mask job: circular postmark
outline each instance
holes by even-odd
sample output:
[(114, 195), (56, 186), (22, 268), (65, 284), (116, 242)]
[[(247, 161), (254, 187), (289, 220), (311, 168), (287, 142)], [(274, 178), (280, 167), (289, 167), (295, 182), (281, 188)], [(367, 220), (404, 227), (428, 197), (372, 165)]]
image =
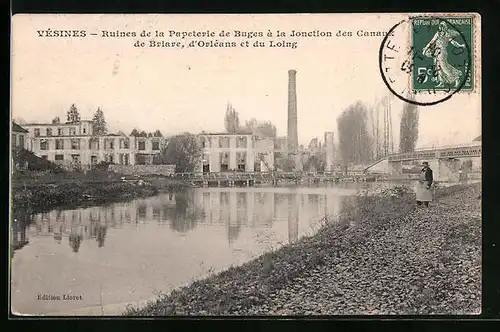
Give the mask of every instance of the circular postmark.
[(398, 98), (409, 103), (422, 106), (431, 106), (445, 101), (451, 98), (454, 94), (464, 90), (472, 90), (473, 81), (471, 77), (471, 46), (473, 30), (473, 18), (469, 17), (455, 18), (448, 18), (432, 16), (418, 16), (401, 21), (391, 28), (382, 41), (379, 51), (379, 67), (381, 76), (388, 89)]

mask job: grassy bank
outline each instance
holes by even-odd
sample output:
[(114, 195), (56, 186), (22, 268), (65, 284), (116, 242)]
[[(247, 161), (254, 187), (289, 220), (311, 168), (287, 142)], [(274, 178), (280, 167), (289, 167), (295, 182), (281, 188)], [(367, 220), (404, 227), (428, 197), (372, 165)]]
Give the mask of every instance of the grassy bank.
[(261, 256), (239, 267), (233, 267), (223, 272), (174, 291), (167, 295), (160, 295), (158, 299), (141, 308), (129, 307), (124, 315), (136, 316), (177, 315), (269, 315), (306, 314), (333, 315), (356, 314), (454, 314), (478, 313), (480, 309), (480, 265), (481, 259), (480, 184), (438, 189), (435, 202), (428, 208), (416, 209), (413, 195), (403, 192), (397, 196), (373, 197), (367, 196), (355, 197), (343, 207), (338, 222), (327, 224), (315, 235)]
[(121, 175), (103, 171), (85, 173), (48, 173), (22, 174), (12, 177), (12, 205), (14, 209), (30, 210), (34, 212), (42, 212), (57, 208), (72, 208), (76, 207), (98, 205), (156, 195), (159, 191), (170, 190), (177, 190), (186, 186), (183, 182), (160, 177), (143, 177), (140, 184), (138, 180), (128, 181), (122, 181)]

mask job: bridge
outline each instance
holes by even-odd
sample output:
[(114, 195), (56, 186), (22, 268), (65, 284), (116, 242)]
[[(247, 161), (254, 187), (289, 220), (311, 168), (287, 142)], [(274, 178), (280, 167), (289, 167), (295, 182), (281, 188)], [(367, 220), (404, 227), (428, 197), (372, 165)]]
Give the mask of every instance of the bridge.
[(434, 177), (436, 181), (453, 181), (458, 180), (460, 168), (462, 164), (461, 159), (469, 160), (473, 158), (481, 158), (482, 150), (481, 142), (472, 142), (474, 143), (451, 146), (444, 146), (433, 148), (419, 149), (409, 153), (404, 153), (392, 154), (378, 160), (364, 169), (365, 173), (382, 163), (387, 161), (387, 171), (389, 176), (402, 176), (403, 162), (425, 160), (429, 162), (429, 166), (433, 171)]
[(374, 180), (374, 175), (359, 174), (346, 177), (335, 173), (294, 172), (287, 172), (276, 171), (272, 172), (231, 172), (201, 173), (197, 172), (191, 173), (177, 173), (173, 175), (174, 179), (187, 181), (197, 186), (216, 186), (220, 187), (233, 186), (250, 186), (255, 184), (270, 183), (274, 185), (286, 183), (314, 183), (354, 181), (367, 181)]

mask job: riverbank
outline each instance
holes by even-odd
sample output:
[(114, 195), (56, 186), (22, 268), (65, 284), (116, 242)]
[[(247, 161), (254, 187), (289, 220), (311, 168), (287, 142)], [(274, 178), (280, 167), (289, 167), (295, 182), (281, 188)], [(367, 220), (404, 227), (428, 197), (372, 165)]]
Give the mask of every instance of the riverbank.
[(403, 192), (398, 197), (388, 195), (384, 197), (362, 196), (353, 198), (351, 202), (343, 207), (338, 222), (325, 225), (317, 234), (263, 255), (241, 266), (232, 268), (164, 295), (142, 307), (129, 307), (123, 315), (138, 316), (182, 315), (320, 315), (407, 314), (475, 314), (480, 312), (481, 300), (481, 189), (480, 184), (473, 184), (437, 189), (435, 202), (429, 207), (416, 208), (413, 195)]
[(90, 172), (86, 174), (80, 173), (46, 174), (35, 176), (20, 176), (12, 178), (12, 205), (15, 210), (38, 212), (44, 212), (59, 208), (67, 209), (81, 207), (100, 205), (139, 198), (154, 196), (161, 191), (178, 190), (186, 187), (186, 183), (162, 177), (142, 177), (138, 179), (124, 181), (120, 175), (107, 172)]

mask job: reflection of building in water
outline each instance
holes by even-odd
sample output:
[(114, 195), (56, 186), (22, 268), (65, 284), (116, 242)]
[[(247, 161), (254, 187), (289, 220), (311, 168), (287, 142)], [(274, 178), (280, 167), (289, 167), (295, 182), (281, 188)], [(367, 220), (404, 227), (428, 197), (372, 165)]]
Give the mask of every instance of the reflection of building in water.
[(311, 194), (295, 193), (271, 192), (264, 191), (260, 192), (234, 189), (230, 190), (212, 188), (208, 189), (200, 189), (197, 194), (195, 204), (200, 205), (206, 222), (210, 224), (228, 224), (228, 235), (230, 242), (235, 240), (242, 226), (248, 226), (260, 228), (270, 228), (277, 221), (287, 221), (289, 225), (289, 231), (290, 241), (298, 239), (298, 221), (308, 224), (318, 221), (326, 215), (332, 215), (337, 214), (339, 207), (339, 197), (334, 194), (323, 194), (315, 193)]
[[(274, 222), (287, 222), (289, 226), (289, 236), (291, 241), (297, 240), (299, 231), (298, 222), (302, 223), (302, 228), (307, 229), (308, 225), (321, 219), (326, 215), (336, 215), (339, 209), (339, 197), (334, 193), (327, 193), (324, 189), (312, 188), (310, 192), (283, 192), (270, 190), (258, 191), (246, 188), (228, 190), (224, 188), (199, 188), (199, 189), (162, 195), (130, 202), (76, 210), (56, 211), (34, 215), (27, 234), (17, 231), (12, 234), (22, 241), (29, 236), (52, 236), (57, 243), (62, 243), (65, 236), (73, 251), (77, 252), (83, 241), (93, 240), (98, 247), (104, 247), (108, 228), (120, 228), (127, 224), (135, 225), (153, 222), (168, 224), (175, 232), (186, 232), (195, 228), (197, 224), (214, 225), (226, 225), (229, 243), (237, 239), (243, 227), (264, 228), (271, 228)], [(27, 220), (26, 225), (31, 223)]]
[(28, 240), (26, 234), (26, 230), (30, 222), (31, 215), (24, 213), (19, 213), (14, 215), (11, 225), (11, 246), (13, 251), (21, 248), (28, 244)]

